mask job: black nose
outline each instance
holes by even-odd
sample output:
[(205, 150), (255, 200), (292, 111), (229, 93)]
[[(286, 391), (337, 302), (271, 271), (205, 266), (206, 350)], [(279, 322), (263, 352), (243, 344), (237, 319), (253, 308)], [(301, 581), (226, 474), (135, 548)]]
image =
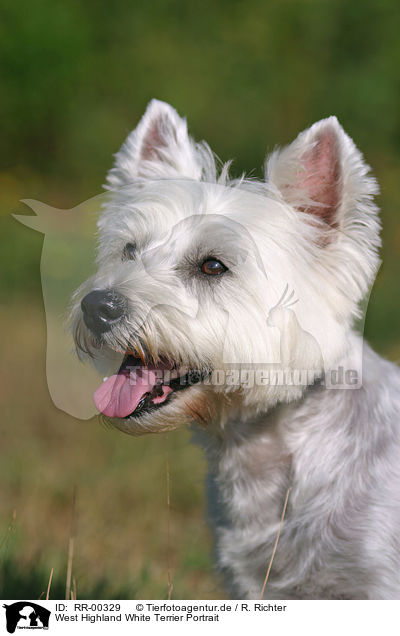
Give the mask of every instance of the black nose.
[(126, 314), (127, 308), (127, 299), (122, 295), (112, 290), (94, 290), (85, 296), (81, 302), (81, 307), (85, 324), (95, 335), (99, 336), (108, 331)]

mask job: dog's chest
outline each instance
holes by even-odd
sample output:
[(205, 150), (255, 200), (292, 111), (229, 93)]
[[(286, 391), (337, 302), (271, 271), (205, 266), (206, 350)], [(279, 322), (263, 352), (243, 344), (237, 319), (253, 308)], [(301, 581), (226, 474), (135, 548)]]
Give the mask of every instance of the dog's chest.
[[(272, 545), (282, 513), (282, 508), (290, 478), (291, 457), (274, 426), (254, 436), (230, 439), (218, 447), (208, 448), (209, 470), (207, 487), (208, 515), (215, 537), (220, 568), (227, 573), (227, 580), (231, 578), (232, 568), (246, 578), (245, 570), (252, 569), (256, 580), (260, 578), (260, 568), (266, 572), (268, 558), (260, 555), (260, 546), (264, 550), (267, 543)], [(253, 550), (257, 556), (254, 562), (249, 555)], [(249, 587), (254, 587), (254, 581), (249, 581)], [(232, 590), (233, 596), (238, 592)], [(227, 585), (233, 584), (231, 579)], [(257, 598), (257, 590), (253, 591)]]
[(291, 462), (291, 458), (279, 436), (276, 430), (268, 430), (261, 435), (245, 440), (231, 441), (223, 445), (216, 462), (212, 462), (212, 467), (214, 485), (218, 494), (219, 505), (223, 507), (225, 512), (224, 516), (234, 526), (243, 527), (252, 524), (261, 524), (264, 528), (270, 524), (274, 524), (280, 518), (281, 512), (282, 495), (287, 487)]
[(236, 423), (231, 427), (235, 434), (230, 435), (228, 430), (225, 438), (206, 445), (209, 467), (207, 490), (210, 522), (214, 528), (237, 528), (238, 530), (261, 527), (265, 529), (278, 523), (282, 512), (282, 504), (288, 484), (291, 465), (291, 457), (275, 423), (261, 429), (257, 423), (241, 424)]

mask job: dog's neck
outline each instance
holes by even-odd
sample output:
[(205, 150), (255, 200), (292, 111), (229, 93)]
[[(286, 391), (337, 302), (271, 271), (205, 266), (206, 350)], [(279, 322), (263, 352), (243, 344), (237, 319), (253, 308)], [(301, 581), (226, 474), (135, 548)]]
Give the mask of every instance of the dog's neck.
[[(282, 434), (280, 423), (285, 407), (277, 406), (270, 413), (257, 416), (252, 420), (228, 419), (222, 432), (217, 435), (202, 431), (194, 437), (205, 449), (209, 465), (210, 496), (209, 501), (211, 517), (218, 516), (217, 523), (246, 527), (250, 523), (259, 519), (262, 524), (273, 524), (281, 513), (282, 495), (290, 484), (291, 456)], [(243, 490), (249, 494), (243, 498)]]
[[(301, 467), (307, 462), (310, 469), (317, 454), (316, 450), (324, 445), (324, 435), (340, 434), (340, 429), (346, 435), (344, 422), (336, 421), (354, 389), (333, 389), (318, 380), (314, 385), (307, 387), (300, 399), (276, 405), (266, 412), (250, 416), (245, 412), (237, 411), (220, 426), (215, 425), (211, 431), (203, 431), (195, 437), (205, 449), (209, 464), (211, 480), (215, 483), (218, 496), (230, 523), (246, 526), (253, 520), (265, 525), (276, 523), (280, 517), (287, 488), (293, 489), (292, 498), (299, 496), (298, 489), (309, 489), (310, 484), (302, 484), (303, 475)], [(361, 340), (354, 335), (354, 348), (339, 361), (339, 366), (348, 369), (361, 368)], [(319, 459), (314, 469), (320, 474), (318, 483), (324, 483), (324, 472), (334, 470), (334, 465), (325, 465)], [(310, 474), (310, 470), (303, 470), (304, 475)], [(339, 456), (336, 465), (342, 465)], [(346, 426), (351, 425), (347, 416)], [(335, 455), (336, 451), (332, 448), (330, 452)]]

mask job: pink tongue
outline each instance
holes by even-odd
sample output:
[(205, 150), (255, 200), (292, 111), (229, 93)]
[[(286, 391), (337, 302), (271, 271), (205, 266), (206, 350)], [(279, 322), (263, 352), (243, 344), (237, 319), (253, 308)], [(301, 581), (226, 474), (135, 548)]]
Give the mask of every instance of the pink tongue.
[[(132, 413), (137, 407), (142, 397), (146, 393), (151, 392), (156, 383), (156, 376), (153, 370), (143, 368), (133, 374), (125, 373), (115, 374), (109, 377), (94, 393), (94, 401), (98, 411), (109, 417), (123, 418)], [(156, 397), (152, 400), (155, 404), (163, 402), (172, 390), (169, 386), (162, 385), (163, 392), (161, 396)]]

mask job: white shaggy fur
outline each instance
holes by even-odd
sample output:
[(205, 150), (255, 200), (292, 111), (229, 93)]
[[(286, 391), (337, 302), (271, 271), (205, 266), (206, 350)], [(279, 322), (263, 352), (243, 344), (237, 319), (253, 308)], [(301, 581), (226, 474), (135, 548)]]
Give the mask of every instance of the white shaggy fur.
[[(103, 353), (138, 348), (155, 361), (166, 358), (191, 369), (225, 372), (223, 383), (205, 380), (177, 393), (161, 407), (137, 417), (112, 420), (115, 425), (128, 433), (157, 432), (196, 422), (197, 438), (204, 445), (209, 461), (209, 509), (215, 537), (217, 561), (234, 596), (259, 598), (279, 525), (285, 494), (290, 487), (289, 504), (264, 598), (400, 598), (400, 432), (399, 428), (400, 376), (398, 369), (372, 352), (355, 332), (360, 303), (369, 290), (378, 267), (379, 223), (373, 199), (378, 188), (359, 152), (333, 116), (315, 124), (286, 148), (275, 151), (266, 163), (266, 183), (228, 177), (228, 163), (219, 170), (207, 144), (195, 144), (188, 135), (186, 124), (170, 106), (153, 99), (139, 125), (126, 140), (107, 179), (110, 197), (99, 223), (98, 273), (76, 293), (75, 336), (79, 347), (97, 358)], [(129, 309), (123, 321), (104, 335), (100, 346), (83, 323), (79, 302), (92, 289), (114, 289), (128, 300)], [(360, 380), (356, 387), (331, 388), (327, 381), (337, 369), (350, 370)], [(224, 263), (229, 271), (214, 280), (199, 273), (201, 262), (211, 257)], [(259, 383), (248, 381), (250, 371), (288, 373), (292, 381)], [(126, 243), (135, 243), (137, 254), (133, 261), (120, 259)], [(307, 370), (307, 383), (293, 381), (293, 374)], [(232, 371), (245, 371), (238, 383), (227, 381)]]

